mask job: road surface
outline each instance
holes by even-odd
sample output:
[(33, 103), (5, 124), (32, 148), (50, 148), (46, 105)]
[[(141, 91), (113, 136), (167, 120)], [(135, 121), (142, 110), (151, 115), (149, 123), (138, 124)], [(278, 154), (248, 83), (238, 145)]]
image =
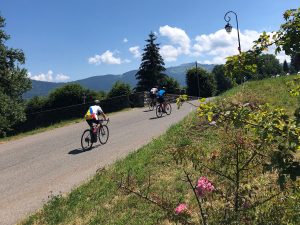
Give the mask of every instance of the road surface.
[[(171, 115), (157, 119), (154, 111), (148, 111), (147, 108), (138, 108), (123, 112), (112, 114), (108, 125), (110, 130), (110, 136), (107, 144), (103, 145), (96, 144), (96, 147), (89, 151), (82, 152), (80, 142), (82, 133), (88, 126), (86, 122), (74, 124), (26, 137), (21, 139), (0, 144), (0, 225), (9, 225), (14, 224), (38, 209), (47, 201), (49, 195), (69, 192), (74, 188), (94, 175), (97, 169), (112, 163), (118, 159), (125, 157), (127, 154), (139, 148), (165, 132), (169, 126), (181, 120), (189, 113), (197, 108), (185, 103), (181, 109), (177, 110), (176, 105), (172, 105), (173, 110)], [(192, 103), (197, 104), (197, 100)]]

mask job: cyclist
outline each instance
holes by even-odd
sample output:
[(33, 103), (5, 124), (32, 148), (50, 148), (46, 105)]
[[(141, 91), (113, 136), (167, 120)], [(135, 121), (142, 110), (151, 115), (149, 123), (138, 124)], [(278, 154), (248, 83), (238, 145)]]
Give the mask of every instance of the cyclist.
[(155, 105), (156, 99), (158, 90), (158, 86), (153, 86), (155, 87), (151, 88), (150, 92), (150, 96), (149, 94), (151, 101), (150, 105), (151, 103), (154, 107)]
[(160, 104), (162, 107), (163, 112), (165, 112), (165, 101), (164, 96), (165, 98), (166, 92), (165, 87), (162, 87), (157, 93), (157, 100)]
[(93, 125), (94, 124), (98, 125), (95, 128), (94, 133), (95, 131), (99, 127), (100, 121), (99, 116), (101, 115), (105, 121), (108, 117), (105, 114), (100, 106), (99, 107), (100, 102), (99, 100), (95, 100), (94, 102), (95, 104), (89, 107), (89, 108), (86, 114), (85, 115), (86, 122), (88, 123), (91, 129), (92, 129)]

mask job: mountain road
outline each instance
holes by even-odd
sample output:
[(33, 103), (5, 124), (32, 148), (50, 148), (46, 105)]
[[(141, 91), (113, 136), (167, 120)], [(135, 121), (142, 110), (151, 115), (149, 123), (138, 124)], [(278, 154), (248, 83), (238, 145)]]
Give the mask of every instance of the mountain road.
[[(16, 223), (37, 210), (50, 198), (48, 196), (67, 193), (90, 178), (95, 174), (97, 169), (113, 163), (117, 160), (123, 158), (129, 153), (134, 151), (146, 144), (163, 133), (173, 124), (181, 120), (192, 111), (196, 109), (196, 107), (186, 103), (178, 110), (175, 104), (172, 105), (172, 114), (168, 116), (165, 115), (161, 118), (156, 118), (155, 110), (150, 112), (147, 108), (135, 108), (128, 111), (115, 113), (110, 116), (110, 121), (108, 125), (110, 132), (110, 136), (108, 141), (104, 146), (97, 143), (95, 147), (88, 151), (82, 151), (80, 143), (82, 132), (89, 127), (85, 121), (69, 125), (4, 143), (0, 143), (0, 225), (10, 225)], [(196, 100), (190, 103), (198, 105)]]

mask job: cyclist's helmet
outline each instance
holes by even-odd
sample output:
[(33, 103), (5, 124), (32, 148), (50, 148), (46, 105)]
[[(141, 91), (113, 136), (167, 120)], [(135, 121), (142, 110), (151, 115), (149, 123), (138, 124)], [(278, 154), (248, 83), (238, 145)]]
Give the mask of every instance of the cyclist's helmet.
[(96, 105), (100, 104), (100, 101), (99, 100), (95, 100), (94, 102)]

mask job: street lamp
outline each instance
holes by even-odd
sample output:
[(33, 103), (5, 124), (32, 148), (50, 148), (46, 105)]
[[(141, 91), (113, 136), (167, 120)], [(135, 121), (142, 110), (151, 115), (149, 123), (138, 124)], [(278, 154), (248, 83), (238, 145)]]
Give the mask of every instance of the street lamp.
[(227, 23), (225, 26), (225, 29), (227, 33), (231, 33), (232, 29), (232, 25), (229, 23), (231, 19), (231, 17), (227, 14), (233, 13), (235, 15), (236, 19), (237, 28), (238, 40), (239, 47), (238, 48), (240, 55), (241, 53), (240, 37), (239, 32), (238, 21), (237, 14), (233, 11), (229, 11), (225, 14), (224, 19)]
[(198, 73), (197, 60), (196, 63), (196, 74), (197, 78), (198, 90), (198, 100), (200, 97), (200, 89), (199, 84), (200, 86), (199, 81), (199, 77)]

